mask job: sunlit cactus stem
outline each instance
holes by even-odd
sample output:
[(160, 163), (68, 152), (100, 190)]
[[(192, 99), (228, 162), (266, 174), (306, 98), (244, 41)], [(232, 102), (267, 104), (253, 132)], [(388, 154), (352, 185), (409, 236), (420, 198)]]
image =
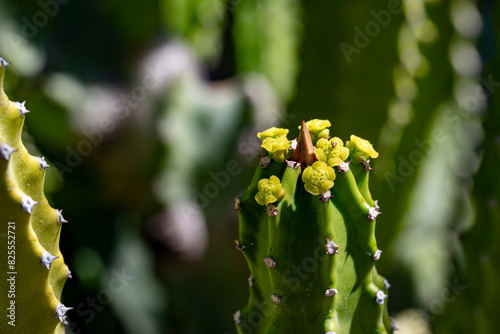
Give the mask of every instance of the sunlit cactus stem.
[[(387, 299), (389, 285), (385, 279), (378, 275), (374, 265), (381, 255), (375, 240), (375, 218), (380, 212), (364, 183), (371, 168), (365, 168), (361, 159), (349, 164), (348, 157), (354, 158), (373, 159), (378, 155), (369, 143), (353, 135), (345, 147), (341, 138), (330, 138), (329, 130), (330, 122), (325, 120), (312, 120), (301, 124), (296, 146), (290, 148), (276, 159), (273, 150), (264, 140), (263, 147), (273, 159), (268, 165), (259, 164), (250, 185), (242, 197), (236, 200), (240, 230), (238, 244), (245, 257), (250, 269), (248, 304), (233, 315), (239, 333), (316, 333), (320, 334), (345, 333), (392, 333), (393, 329), (387, 313)], [(282, 133), (280, 141), (285, 143), (288, 130), (273, 128), (262, 133)], [(349, 167), (356, 165), (363, 174), (353, 173)], [(314, 128), (312, 137), (309, 128)]]
[(0, 57), (0, 207), (0, 233), (7, 234), (7, 243), (2, 243), (0, 249), (0, 269), (8, 275), (9, 280), (4, 279), (0, 280), (0, 294), (1, 307), (8, 315), (0, 323), (0, 333), (15, 333), (60, 334), (64, 333), (63, 324), (67, 324), (66, 314), (71, 308), (64, 306), (61, 302), (61, 292), (66, 279), (72, 276), (59, 249), (59, 240), (62, 224), (67, 222), (62, 215), (61, 210), (56, 210), (50, 206), (44, 194), (45, 171), (49, 166), (43, 157), (37, 157), (30, 155), (21, 140), (23, 125), (29, 111), (25, 102), (11, 102), (3, 90), (3, 79), (8, 62)]

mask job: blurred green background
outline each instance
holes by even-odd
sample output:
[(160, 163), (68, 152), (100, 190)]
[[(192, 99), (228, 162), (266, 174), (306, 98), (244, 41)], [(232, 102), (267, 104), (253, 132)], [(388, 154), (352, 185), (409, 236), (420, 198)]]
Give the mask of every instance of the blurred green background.
[(371, 188), (384, 213), (377, 221), (377, 241), (384, 254), (376, 267), (392, 284), (389, 307), (400, 333), (494, 333), (499, 329), (500, 289), (500, 247), (496, 241), (500, 236), (499, 179), (495, 170), (500, 162), (500, 130), (499, 5), (492, 0), (390, 0), (378, 1), (218, 0), (105, 0), (0, 1), (0, 55), (11, 63), (4, 87), (12, 101), (27, 101), (25, 142), (32, 154), (43, 154), (52, 166), (47, 173), (46, 191), (52, 204), (62, 208), (70, 223), (62, 228), (61, 249), (73, 274), (63, 292), (63, 303), (74, 307), (66, 333), (235, 333), (231, 315), (246, 303), (248, 270), (242, 255), (234, 249), (238, 226), (232, 202), (250, 182), (260, 149), (256, 133), (274, 125), (290, 128), (292, 138), (300, 121), (324, 117), (332, 122), (331, 134), (347, 141), (351, 133), (370, 140), (381, 155), (373, 164)]

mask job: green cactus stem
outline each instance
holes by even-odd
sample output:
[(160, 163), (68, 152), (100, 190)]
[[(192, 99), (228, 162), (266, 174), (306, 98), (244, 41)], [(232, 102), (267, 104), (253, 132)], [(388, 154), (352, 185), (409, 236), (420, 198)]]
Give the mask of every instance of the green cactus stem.
[(0, 280), (0, 300), (2, 309), (7, 311), (7, 318), (0, 322), (0, 333), (33, 333), (48, 334), (52, 333), (63, 334), (66, 322), (66, 312), (72, 308), (65, 307), (60, 301), (63, 285), (71, 273), (65, 264), (59, 248), (59, 240), (62, 224), (67, 222), (62, 215), (61, 210), (52, 209), (44, 194), (45, 169), (49, 167), (44, 158), (31, 156), (21, 141), (21, 137), (24, 120), (28, 112), (25, 102), (11, 102), (3, 90), (3, 83), (5, 68), (8, 64), (4, 59), (0, 58), (0, 143), (0, 218), (1, 234), (7, 234), (7, 242), (0, 247), (0, 269), (7, 274), (10, 281), (4, 279)]
[[(351, 170), (347, 161), (348, 148), (352, 148), (357, 155), (365, 153), (372, 159), (378, 155), (367, 141), (352, 140), (344, 147), (340, 139), (330, 140), (324, 129), (316, 129), (316, 142), (322, 148), (314, 147), (307, 124), (331, 124), (327, 121), (314, 120), (307, 123), (302, 122), (296, 147), (285, 162), (273, 160), (266, 168), (258, 166), (251, 184), (243, 196), (236, 201), (239, 220), (239, 244), (250, 269), (248, 304), (233, 315), (239, 333), (316, 333), (320, 334), (345, 333), (393, 333), (387, 310), (388, 282), (377, 273), (374, 264), (382, 256), (375, 239), (375, 220), (380, 208), (372, 202), (368, 188), (360, 190), (357, 177)], [(272, 196), (273, 203), (261, 200), (262, 185), (272, 179), (274, 189), (269, 188), (265, 195)], [(364, 178), (369, 172), (358, 161), (350, 166), (357, 165)], [(328, 164), (329, 159), (318, 160), (318, 150), (322, 158), (329, 157), (341, 159)], [(335, 154), (325, 147), (325, 141), (334, 149), (343, 147)], [(275, 215), (266, 214), (270, 207), (275, 211)]]

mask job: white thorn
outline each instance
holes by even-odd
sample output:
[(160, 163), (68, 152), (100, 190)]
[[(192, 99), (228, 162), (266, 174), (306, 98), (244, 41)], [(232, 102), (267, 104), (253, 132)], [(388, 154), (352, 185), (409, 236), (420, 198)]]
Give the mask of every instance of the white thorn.
[(263, 260), (265, 264), (268, 268), (275, 268), (276, 266), (276, 261), (274, 259), (267, 257)]
[(382, 214), (380, 213), (382, 212), (378, 211), (376, 207), (370, 207), (368, 210), (368, 217), (370, 221), (374, 221), (378, 215)]
[(12, 153), (16, 151), (16, 150), (6, 143), (2, 143), (0, 146), (0, 154), (3, 159), (8, 161), (9, 160)]
[(241, 200), (239, 198), (235, 198), (234, 202), (235, 210), (237, 211), (241, 211), (242, 209), (241, 204)]
[(240, 252), (244, 252), (243, 251), (245, 247), (246, 246), (243, 246), (239, 240), (234, 240), (234, 241), (236, 245), (236, 249), (240, 251)]
[(382, 305), (384, 304), (384, 300), (388, 297), (387, 296), (382, 290), (378, 290), (380, 291), (377, 291), (375, 300), (377, 304)]
[(383, 278), (384, 284), (385, 289), (387, 290), (392, 287), (391, 286), (391, 285), (386, 278)]
[(285, 160), (287, 165), (287, 167), (293, 168), (294, 169), (298, 169), (300, 167), (300, 163), (295, 161), (293, 161)]
[(4, 59), (5, 58), (0, 57), (0, 63), (2, 66), (4, 70), (8, 65), (9, 65), (11, 64)]
[(44, 157), (36, 157), (38, 161), (39, 165), (42, 170), (44, 170), (49, 167), (51, 166), (47, 164)]
[(254, 286), (254, 280), (251, 275), (250, 275), (248, 279), (248, 284), (250, 287)]
[(64, 218), (62, 214), (62, 210), (56, 210), (57, 212), (58, 218), (58, 222), (59, 224), (68, 223), (68, 221)]
[(27, 113), (31, 112), (30, 111), (26, 109), (25, 105), (26, 101), (22, 102), (15, 102), (15, 106), (16, 106), (21, 116), (22, 117), (24, 117)]
[(233, 316), (233, 322), (236, 324), (240, 324), (241, 322), (241, 314), (240, 310), (239, 310), (235, 312)]
[(68, 325), (68, 323), (66, 319), (67, 318), (66, 314), (68, 311), (74, 309), (71, 307), (66, 307), (62, 304), (58, 304), (55, 311), (54, 316), (64, 325)]
[(327, 332), (325, 333), (327, 334), (337, 334), (335, 332), (331, 331)]
[(331, 195), (331, 191), (329, 190), (325, 193), (320, 193), (319, 197), (320, 201), (324, 202), (328, 202), (332, 196)]
[(267, 155), (266, 155), (262, 157), (259, 154), (259, 166), (262, 168), (266, 168), (270, 165), (271, 161), (271, 158)]
[(374, 254), (373, 257), (373, 261), (378, 261), (380, 259), (382, 251), (378, 249), (377, 249)]
[(325, 238), (326, 242), (325, 248), (326, 254), (331, 255), (338, 254), (338, 252), (339, 246), (332, 241), (329, 240), (329, 238)]
[(373, 168), (371, 168), (369, 162), (370, 164), (370, 160), (366, 160), (362, 162), (362, 163), (364, 167), (365, 172), (367, 172), (371, 170), (373, 170)]
[(269, 296), (272, 302), (276, 305), (280, 303), (281, 302), (281, 298), (278, 295), (273, 294), (269, 295)]
[(269, 204), (266, 209), (266, 215), (267, 213), (269, 217), (273, 218), (277, 216), (278, 215), (278, 211), (277, 207), (273, 204)]
[(39, 203), (35, 201), (28, 195), (23, 195), (23, 196), (21, 199), (21, 204), (23, 211), (27, 212), (27, 213), (31, 214), (32, 212), (33, 207)]
[(67, 265), (67, 278), (72, 278), (72, 273)]
[(348, 163), (344, 162), (338, 166), (337, 165), (337, 170), (341, 173), (347, 173), (349, 171), (349, 167), (350, 161)]
[(47, 268), (47, 270), (50, 270), (50, 267), (52, 263), (55, 259), (59, 257), (60, 256), (53, 256), (50, 252), (46, 251), (44, 251), (41, 258), (41, 264), (42, 262), (43, 266)]
[(378, 204), (378, 200), (375, 200), (374, 203), (375, 207), (377, 211), (380, 211), (380, 206)]
[(325, 296), (327, 297), (331, 297), (335, 296), (338, 292), (337, 289), (327, 289), (325, 292)]

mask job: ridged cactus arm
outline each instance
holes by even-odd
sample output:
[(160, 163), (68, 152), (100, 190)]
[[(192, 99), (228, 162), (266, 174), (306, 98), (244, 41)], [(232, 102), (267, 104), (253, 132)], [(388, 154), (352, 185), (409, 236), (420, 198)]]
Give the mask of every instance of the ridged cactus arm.
[[(13, 253), (7, 253), (7, 248), (2, 248), (0, 252), (2, 270), (11, 268), (13, 283), (15, 280), (15, 296), (2, 295), (0, 299), (5, 307), (15, 302), (15, 322), (9, 323), (4, 322), (0, 323), (0, 332), (5, 333), (13, 332), (46, 333), (64, 333), (65, 313), (72, 308), (67, 308), (59, 301), (65, 280), (70, 276), (70, 271), (64, 263), (59, 247), (59, 239), (62, 223), (66, 222), (60, 211), (51, 208), (44, 194), (45, 169), (49, 167), (44, 158), (31, 156), (21, 141), (22, 130), (25, 117), (29, 111), (26, 109), (25, 102), (11, 102), (3, 90), (4, 65), (0, 69), (0, 81), (2, 85), (0, 95), (0, 143), (2, 154), (0, 164), (2, 177), (1, 186), (1, 224), (5, 231), (14, 226), (12, 243), (8, 250)], [(0, 291), (8, 291), (13, 285), (4, 280), (0, 285)], [(8, 262), (7, 254), (16, 254), (14, 259)]]
[[(265, 328), (269, 327), (273, 317), (267, 317), (267, 313), (272, 311), (272, 304), (268, 296), (272, 294), (269, 273), (263, 261), (267, 257), (268, 251), (268, 232), (266, 207), (259, 205), (255, 199), (258, 192), (258, 184), (259, 180), (268, 178), (273, 175), (280, 174), (283, 168), (282, 164), (271, 162), (266, 169), (259, 167), (256, 171), (253, 179), (244, 196), (235, 200), (235, 206), (241, 223), (239, 233), (239, 240), (237, 240), (237, 248), (243, 253), (250, 268), (250, 275), (248, 279), (250, 289), (249, 304), (235, 315), (235, 322), (239, 323), (241, 318), (248, 319), (255, 318), (255, 321), (260, 323), (260, 327)], [(241, 210), (244, 206), (247, 210)]]
[[(375, 221), (378, 211), (365, 197), (358, 187), (359, 183), (345, 161), (349, 154), (339, 137), (330, 139), (327, 129), (331, 122), (314, 120), (301, 125), (296, 148), (291, 147), (285, 162), (273, 161), (269, 166), (260, 164), (250, 186), (241, 200), (237, 199), (240, 225), (240, 242), (253, 278), (253, 284), (250, 288), (250, 303), (235, 315), (238, 333), (273, 333), (392, 333), (393, 329), (388, 317), (386, 300), (389, 284), (376, 271), (374, 265), (381, 253), (377, 248), (375, 237)], [(313, 140), (308, 130), (308, 124), (316, 127)], [(362, 178), (367, 173), (362, 165)], [(254, 305), (257, 300), (261, 303), (259, 308)]]
[(349, 150), (350, 158), (352, 163), (350, 167), (358, 185), (359, 190), (366, 200), (371, 206), (376, 206), (376, 204), (372, 198), (369, 188), (369, 173), (372, 169), (370, 165), (371, 159), (374, 159), (378, 157), (378, 152), (376, 152), (370, 142), (354, 135), (351, 135), (350, 140), (345, 144)]
[(374, 283), (374, 276), (377, 277), (374, 267), (375, 261), (378, 260), (375, 236), (375, 222), (369, 218), (369, 208), (366, 201), (359, 191), (352, 172), (350, 171), (338, 176), (332, 192), (334, 197), (332, 201), (342, 212), (342, 220), (336, 221), (335, 228), (339, 231), (344, 231), (342, 240), (347, 243), (337, 242), (339, 246), (339, 261), (343, 264), (338, 272), (338, 281), (346, 282), (339, 292), (339, 296), (346, 296), (339, 304), (344, 309), (357, 309), (353, 319), (345, 324), (344, 331), (352, 333), (382, 333), (391, 331), (383, 326), (384, 298), (388, 293), (386, 289), (381, 289)]
[(269, 217), (269, 257), (276, 260), (276, 268), (269, 269), (273, 286), (273, 294), (280, 300), (276, 305), (276, 319), (270, 333), (303, 332), (320, 333), (336, 329), (335, 322), (330, 311), (333, 309), (335, 290), (337, 286), (335, 268), (335, 256), (326, 255), (325, 247), (328, 243), (327, 239), (336, 239), (333, 221), (340, 218), (340, 213), (326, 203), (319, 200), (319, 196), (312, 195), (305, 190), (301, 177), (300, 168), (287, 167), (283, 176), (283, 183), (286, 194), (278, 206), (278, 215), (274, 218)]
[[(30, 220), (31, 216), (22, 205), (23, 200), (26, 196), (17, 186), (10, 176), (9, 167), (14, 152), (8, 160), (0, 157), (0, 197), (2, 205), (1, 216), (3, 229), (7, 234), (7, 243), (3, 243), (0, 263), (4, 271), (10, 273), (0, 284), (0, 288), (3, 293), (1, 297), (2, 303), (2, 308), (7, 309), (7, 315), (17, 315), (13, 318), (7, 317), (0, 325), (1, 333), (14, 333), (21, 328), (28, 328), (38, 333), (51, 333), (59, 321), (53, 316), (58, 303), (48, 282), (49, 273), (40, 261), (45, 250), (37, 242), (37, 238), (31, 227)], [(29, 313), (28, 309), (36, 310), (27, 317), (22, 313)], [(8, 298), (11, 291), (15, 294), (15, 298)], [(15, 251), (15, 253), (8, 253), (6, 244), (10, 245), (9, 251)], [(8, 258), (7, 254), (15, 257), (15, 265), (12, 257)], [(14, 307), (11, 306), (11, 300), (15, 301)], [(3, 145), (5, 145), (5, 139), (1, 138)], [(20, 322), (26, 320), (26, 324)], [(8, 323), (15, 324), (14, 327)]]

